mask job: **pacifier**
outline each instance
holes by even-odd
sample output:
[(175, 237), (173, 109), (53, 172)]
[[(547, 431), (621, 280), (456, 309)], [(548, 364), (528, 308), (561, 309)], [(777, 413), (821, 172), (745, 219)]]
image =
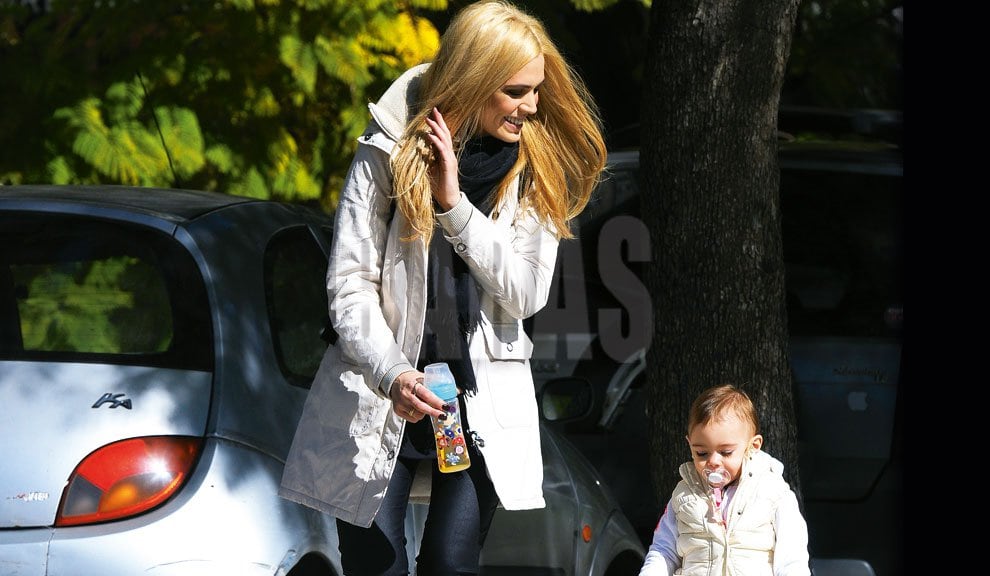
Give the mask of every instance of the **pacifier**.
[(723, 487), (730, 481), (730, 475), (725, 469), (703, 469), (703, 475), (712, 491), (712, 514), (714, 519), (718, 522), (724, 524), (724, 520), (722, 508), (723, 500)]
[(714, 470), (708, 469), (704, 469), (704, 475), (710, 487), (714, 489), (720, 489), (727, 484), (730, 478), (728, 472), (723, 469), (718, 469)]

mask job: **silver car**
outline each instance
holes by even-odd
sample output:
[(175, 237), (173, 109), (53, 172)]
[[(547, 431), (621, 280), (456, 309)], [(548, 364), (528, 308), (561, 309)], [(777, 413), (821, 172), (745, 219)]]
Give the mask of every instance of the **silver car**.
[[(340, 575), (334, 519), (276, 496), (286, 454), (311, 381), (327, 343), (321, 337), (327, 320), (324, 281), (332, 220), (314, 209), (212, 193), (144, 188), (26, 186), (0, 188), (0, 540), (0, 573), (8, 576), (161, 575)], [(482, 558), (482, 574), (635, 575), (645, 554), (641, 542), (594, 470), (568, 442), (544, 427), (546, 509), (497, 513)], [(423, 499), (410, 505), (407, 533), (414, 549), (422, 529)]]

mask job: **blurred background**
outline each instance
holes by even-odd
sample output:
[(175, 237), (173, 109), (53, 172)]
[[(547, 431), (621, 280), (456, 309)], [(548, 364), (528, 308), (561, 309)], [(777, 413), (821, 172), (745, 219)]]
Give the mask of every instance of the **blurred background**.
[[(205, 189), (246, 196), (309, 203), (331, 212), (358, 135), (368, 119), (366, 104), (377, 99), (388, 83), (409, 66), (429, 59), (450, 16), (468, 2), (461, 0), (237, 0), (156, 2), (143, 0), (0, 0), (0, 184), (41, 183), (113, 183)], [(814, 138), (816, 133), (897, 131), (882, 136), (899, 140), (899, 126), (881, 122), (864, 125), (856, 109), (902, 109), (902, 3), (898, 0), (817, 0), (801, 2), (781, 103), (781, 131), (798, 138)], [(598, 100), (612, 148), (635, 147), (650, 4), (649, 0), (521, 0), (517, 3), (539, 16)]]

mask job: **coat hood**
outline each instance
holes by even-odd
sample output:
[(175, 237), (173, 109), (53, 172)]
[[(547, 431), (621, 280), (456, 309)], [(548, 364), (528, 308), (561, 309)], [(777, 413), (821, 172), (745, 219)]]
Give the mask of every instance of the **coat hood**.
[(409, 119), (416, 114), (419, 103), (418, 101), (419, 87), (423, 74), (430, 64), (426, 63), (409, 69), (396, 79), (376, 103), (372, 103), (368, 105), (371, 115), (380, 128), (394, 141), (399, 141)]

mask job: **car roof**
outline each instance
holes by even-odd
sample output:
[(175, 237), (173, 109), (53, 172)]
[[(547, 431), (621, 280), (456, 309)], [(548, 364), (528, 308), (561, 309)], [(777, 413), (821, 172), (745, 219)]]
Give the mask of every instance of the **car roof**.
[(884, 142), (838, 141), (783, 141), (778, 143), (781, 167), (860, 174), (870, 174), (899, 177), (903, 175), (903, 158), (899, 147)]
[(639, 161), (639, 149), (624, 149), (622, 150), (613, 150), (608, 152), (607, 158), (610, 169), (615, 169), (631, 167), (638, 167)]
[(187, 221), (224, 207), (252, 202), (257, 200), (214, 192), (112, 185), (20, 185), (16, 186), (0, 186), (0, 208), (15, 209), (36, 209), (43, 206), (62, 205), (90, 206), (96, 209), (116, 209), (145, 214), (175, 222)]
[[(862, 174), (872, 174), (899, 177), (903, 175), (903, 158), (899, 147), (884, 142), (842, 141), (829, 140), (811, 141), (785, 141), (778, 141), (779, 160), (781, 168), (793, 170), (810, 170)], [(639, 165), (639, 149), (624, 149), (608, 153), (609, 170), (636, 169)]]

